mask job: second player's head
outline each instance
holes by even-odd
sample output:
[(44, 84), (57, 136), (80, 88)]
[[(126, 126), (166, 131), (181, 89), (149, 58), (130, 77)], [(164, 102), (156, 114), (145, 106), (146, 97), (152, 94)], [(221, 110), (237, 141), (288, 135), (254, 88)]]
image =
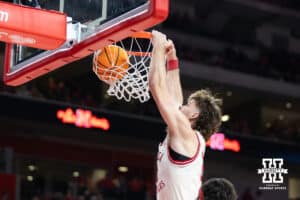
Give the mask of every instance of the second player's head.
[(228, 180), (224, 178), (212, 178), (208, 180), (202, 185), (202, 192), (203, 198), (200, 199), (207, 200), (236, 200), (237, 198), (237, 194), (234, 185)]
[(198, 90), (189, 96), (187, 104), (182, 106), (181, 110), (190, 121), (193, 128), (200, 131), (206, 140), (215, 132), (218, 130), (221, 124), (222, 112), (221, 110), (222, 100), (213, 96), (210, 91), (206, 90)]

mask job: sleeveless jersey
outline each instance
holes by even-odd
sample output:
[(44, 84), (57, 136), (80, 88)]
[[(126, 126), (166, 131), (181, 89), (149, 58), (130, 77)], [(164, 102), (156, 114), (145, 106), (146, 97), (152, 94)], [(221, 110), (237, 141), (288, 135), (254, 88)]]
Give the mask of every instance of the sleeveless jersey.
[(163, 142), (159, 144), (159, 149), (157, 157), (157, 175), (156, 188), (157, 200), (195, 200), (199, 198), (199, 194), (201, 189), (202, 182), (203, 168), (203, 160), (205, 152), (205, 141), (202, 135), (197, 131), (196, 132), (198, 141), (198, 145), (197, 150), (194, 156), (190, 159), (186, 161), (176, 161), (172, 159), (169, 152), (167, 140), (168, 140), (168, 134)]

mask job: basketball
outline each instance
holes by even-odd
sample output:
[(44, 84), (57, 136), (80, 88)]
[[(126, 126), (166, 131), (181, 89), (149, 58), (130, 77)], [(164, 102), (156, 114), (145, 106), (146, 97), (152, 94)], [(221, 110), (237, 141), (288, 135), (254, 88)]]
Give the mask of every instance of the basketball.
[(118, 46), (114, 45), (108, 45), (102, 49), (95, 52), (94, 54), (93, 67), (93, 71), (95, 72), (99, 79), (109, 84), (121, 79), (125, 76), (126, 73), (129, 66), (128, 62), (129, 58), (127, 52), (122, 48)]

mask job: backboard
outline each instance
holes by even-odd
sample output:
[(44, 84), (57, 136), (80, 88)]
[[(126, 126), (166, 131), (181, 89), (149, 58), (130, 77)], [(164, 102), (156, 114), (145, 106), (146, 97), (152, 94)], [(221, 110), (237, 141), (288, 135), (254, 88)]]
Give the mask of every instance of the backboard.
[[(85, 57), (89, 55), (104, 46), (124, 39), (131, 35), (135, 32), (147, 29), (156, 25), (164, 21), (168, 17), (169, 4), (169, 0), (15, 0), (15, 3), (35, 7), (39, 9), (56, 10), (64, 13), (68, 16), (67, 27), (69, 38), (63, 45), (56, 49), (47, 51), (39, 49), (12, 44), (6, 44), (4, 71), (4, 81), (7, 85), (16, 86), (27, 82), (42, 75), (50, 72), (69, 63)], [(44, 23), (52, 23), (48, 21)]]

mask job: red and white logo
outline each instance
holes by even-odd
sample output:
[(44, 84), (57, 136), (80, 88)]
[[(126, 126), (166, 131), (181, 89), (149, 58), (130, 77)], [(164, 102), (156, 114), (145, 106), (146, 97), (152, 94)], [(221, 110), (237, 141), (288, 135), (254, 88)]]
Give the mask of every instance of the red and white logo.
[(160, 192), (165, 186), (165, 184), (163, 180), (160, 180), (157, 185), (157, 192)]

